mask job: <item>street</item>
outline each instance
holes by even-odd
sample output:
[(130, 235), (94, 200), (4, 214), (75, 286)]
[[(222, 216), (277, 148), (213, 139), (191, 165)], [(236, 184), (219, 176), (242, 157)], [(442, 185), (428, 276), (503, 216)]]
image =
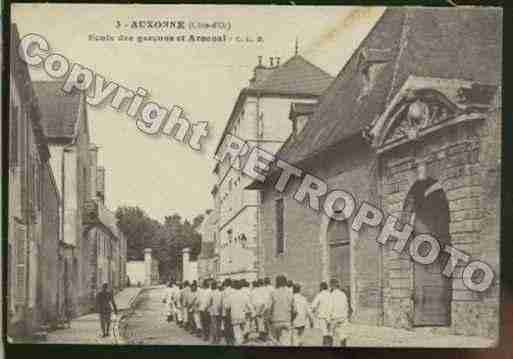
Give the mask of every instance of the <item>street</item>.
[[(173, 323), (167, 323), (165, 316), (167, 306), (162, 301), (164, 294), (164, 287), (159, 287), (143, 291), (134, 303), (135, 309), (133, 313), (122, 326), (121, 331), (126, 344), (165, 345), (204, 345), (209, 344), (184, 330)], [(359, 347), (399, 347), (404, 346), (443, 347), (487, 347), (493, 345), (493, 341), (488, 338), (435, 334), (425, 329), (419, 329), (415, 331), (410, 331), (392, 328), (350, 324), (348, 329), (349, 337), (347, 342), (348, 346)], [(320, 346), (323, 340), (318, 329), (307, 329), (305, 336), (305, 346)], [(272, 343), (266, 343), (251, 341), (246, 345), (272, 345)]]
[(174, 324), (166, 321), (166, 317), (167, 305), (162, 302), (166, 288), (162, 287), (143, 291), (134, 302), (134, 312), (121, 326), (120, 331), (126, 344), (163, 345), (177, 344), (186, 345), (203, 345), (208, 343), (190, 334), (183, 329)]

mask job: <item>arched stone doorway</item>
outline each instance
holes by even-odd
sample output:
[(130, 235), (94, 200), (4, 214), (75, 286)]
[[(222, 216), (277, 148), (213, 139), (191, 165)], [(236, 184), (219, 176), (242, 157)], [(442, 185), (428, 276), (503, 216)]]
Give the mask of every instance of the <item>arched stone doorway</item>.
[(322, 215), (321, 219), (320, 228), (319, 243), (321, 247), (321, 279), (328, 282), (332, 278), (338, 279), (350, 302), (353, 309), (355, 306), (355, 299), (353, 295), (354, 291), (354, 284), (351, 277), (353, 262), (351, 258), (352, 254), (351, 245), (356, 233), (350, 229), (350, 221), (337, 221), (330, 219), (327, 215)]
[[(428, 265), (413, 263), (412, 287), (413, 291), (413, 326), (449, 326), (451, 309), (451, 280), (442, 274), (444, 265), (440, 255), (435, 262)], [(404, 212), (408, 221), (414, 228), (413, 236), (420, 234), (430, 234), (438, 239), (442, 248), (450, 242), (449, 227), (450, 218), (448, 202), (445, 193), (439, 183), (430, 177), (418, 181), (412, 186), (406, 198)], [(420, 249), (420, 254), (426, 253), (431, 249), (427, 246)]]

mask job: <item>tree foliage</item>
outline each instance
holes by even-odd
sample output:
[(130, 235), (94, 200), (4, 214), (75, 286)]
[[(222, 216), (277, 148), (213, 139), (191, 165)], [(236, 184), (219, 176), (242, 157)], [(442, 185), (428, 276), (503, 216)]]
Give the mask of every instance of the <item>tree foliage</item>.
[(127, 260), (144, 260), (144, 248), (151, 248), (153, 255), (159, 262), (159, 272), (160, 278), (166, 280), (179, 277), (181, 270), (181, 254), (183, 248), (188, 247), (191, 249), (191, 260), (195, 260), (201, 249), (201, 236), (198, 230), (205, 217), (201, 214), (193, 218), (192, 223), (175, 213), (164, 218), (163, 224), (147, 215), (144, 210), (136, 206), (124, 206), (118, 208), (116, 212), (116, 216), (119, 228), (127, 238)]

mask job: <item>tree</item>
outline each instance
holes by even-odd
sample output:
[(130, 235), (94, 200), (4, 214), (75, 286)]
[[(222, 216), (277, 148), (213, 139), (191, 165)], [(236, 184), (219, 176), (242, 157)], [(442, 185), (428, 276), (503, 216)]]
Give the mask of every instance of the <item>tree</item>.
[(151, 248), (153, 256), (159, 261), (159, 274), (161, 279), (168, 280), (171, 278), (178, 278), (181, 271), (181, 256), (183, 248), (188, 247), (191, 249), (191, 259), (195, 260), (201, 250), (201, 236), (198, 231), (205, 217), (202, 213), (193, 218), (192, 223), (182, 217), (176, 213), (165, 217), (163, 223), (151, 218), (140, 208), (136, 206), (122, 206), (117, 209), (116, 214), (119, 228), (127, 238), (127, 260), (144, 260), (144, 248)]
[(116, 216), (118, 223), (118, 227), (127, 239), (127, 260), (144, 260), (144, 249), (147, 248), (157, 249), (154, 242), (155, 236), (160, 224), (156, 221), (152, 220), (143, 210), (136, 206), (134, 207), (119, 207), (116, 211)]

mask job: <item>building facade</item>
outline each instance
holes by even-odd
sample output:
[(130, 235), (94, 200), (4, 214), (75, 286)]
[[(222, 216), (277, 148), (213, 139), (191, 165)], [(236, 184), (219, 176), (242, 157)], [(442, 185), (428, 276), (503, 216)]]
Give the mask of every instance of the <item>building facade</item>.
[[(9, 207), (8, 230), (9, 236), (8, 247), (9, 271), (8, 275), (9, 291), (8, 295), (9, 333), (13, 335), (34, 332), (43, 321), (49, 320), (55, 316), (56, 290), (52, 287), (52, 283), (42, 283), (55, 272), (55, 253), (47, 252), (57, 245), (59, 239), (53, 214), (45, 213), (46, 208), (53, 208), (60, 200), (54, 189), (54, 183), (49, 163), (50, 153), (42, 131), (40, 110), (34, 91), (27, 66), (15, 53), (20, 40), (17, 28), (13, 24), (11, 31), (10, 99), (9, 166)], [(43, 292), (52, 294), (43, 301)], [(49, 259), (43, 256), (50, 255)]]
[[(248, 87), (243, 89), (238, 96), (216, 152), (218, 154), (227, 135), (234, 135), (271, 153), (275, 153), (287, 139), (293, 130), (293, 123), (289, 120), (288, 115), (292, 104), (316, 104), (319, 95), (328, 87), (333, 78), (329, 75), (297, 54), (281, 65), (278, 58), (271, 58), (269, 67), (262, 65), (261, 60), (254, 70), (254, 75)], [(256, 279), (261, 265), (258, 261), (260, 248), (258, 231), (260, 198), (258, 191), (249, 191), (245, 189), (250, 183), (251, 179), (232, 167), (226, 160), (217, 164), (214, 170), (218, 182), (213, 190), (215, 207), (218, 212), (218, 240), (219, 256), (218, 275), (220, 279), (228, 277), (252, 280)]]
[(42, 113), (42, 125), (51, 155), (50, 163), (61, 202), (59, 210), (60, 226), (60, 238), (58, 254), (59, 262), (59, 285), (61, 313), (70, 312), (74, 315), (87, 313), (94, 309), (95, 295), (103, 283), (108, 283), (115, 292), (124, 288), (126, 277), (126, 240), (117, 227), (115, 216), (105, 205), (105, 168), (98, 166), (98, 147), (91, 142), (90, 138), (85, 94), (79, 92), (69, 94), (62, 91), (63, 82), (47, 81), (38, 81), (33, 83)]
[(124, 288), (126, 279), (126, 239), (118, 230), (115, 217), (104, 205), (105, 191), (105, 170), (97, 165), (97, 147), (90, 143), (85, 97), (82, 93), (67, 94), (61, 90), (63, 82), (42, 81), (32, 82), (26, 63), (17, 55), (20, 38), (17, 27), (14, 23), (11, 30), (10, 100), (8, 174), (9, 178), (8, 253), (8, 291), (7, 296), (9, 336), (25, 338), (33, 334), (57, 327), (59, 323), (74, 316), (90, 312), (95, 306), (95, 296), (101, 282), (109, 282), (116, 292)]
[(272, 189), (278, 174), (273, 174), (263, 186), (250, 186), (261, 189), (262, 203), (260, 212), (265, 276), (286, 273), (291, 279), (303, 282), (306, 294), (311, 298), (318, 289), (319, 282), (334, 277), (340, 280), (350, 299), (353, 322), (411, 329), (426, 327), (430, 330), (460, 334), (497, 337), (499, 325), (499, 228), (501, 109), (501, 17), (498, 11), (415, 9), (387, 9), (322, 97), (315, 113), (297, 136), (292, 136), (278, 153), (279, 158), (326, 182), (329, 189), (341, 189), (354, 195), (358, 205), (367, 202), (411, 225), (414, 233), (432, 233), (445, 245), (451, 246), (489, 265), (496, 275), (492, 286), (484, 292), (471, 291), (464, 285), (463, 268), (460, 262), (449, 279), (441, 273), (449, 258), (445, 254), (430, 265), (415, 264), (407, 251), (396, 251), (394, 238), (381, 246), (376, 239), (384, 223), (379, 228), (363, 227), (358, 233), (351, 228), (353, 217), (337, 222), (292, 199), (301, 179), (292, 180), (283, 194)]
[(84, 234), (87, 240), (89, 252), (89, 260), (88, 277), (90, 278), (91, 290), (91, 298), (93, 301), (99, 291), (106, 282), (115, 294), (124, 288), (126, 284), (126, 238), (118, 228), (115, 216), (104, 204), (105, 196), (105, 168), (97, 166), (98, 147), (93, 144), (90, 148), (91, 172), (91, 192), (96, 195), (86, 203), (83, 221), (85, 225)]
[(83, 235), (85, 228), (83, 221), (85, 204), (91, 197), (90, 187), (91, 177), (89, 148), (91, 144), (89, 132), (86, 106), (84, 94), (80, 93), (68, 94), (61, 90), (63, 82), (43, 81), (38, 81), (33, 84), (41, 108), (43, 129), (52, 155), (50, 162), (56, 181), (61, 199), (60, 216), (60, 230), (62, 240), (60, 244), (61, 271), (59, 277), (64, 298), (62, 311), (70, 311), (75, 315), (86, 313), (91, 309), (91, 286), (88, 270), (90, 259), (87, 240)]

